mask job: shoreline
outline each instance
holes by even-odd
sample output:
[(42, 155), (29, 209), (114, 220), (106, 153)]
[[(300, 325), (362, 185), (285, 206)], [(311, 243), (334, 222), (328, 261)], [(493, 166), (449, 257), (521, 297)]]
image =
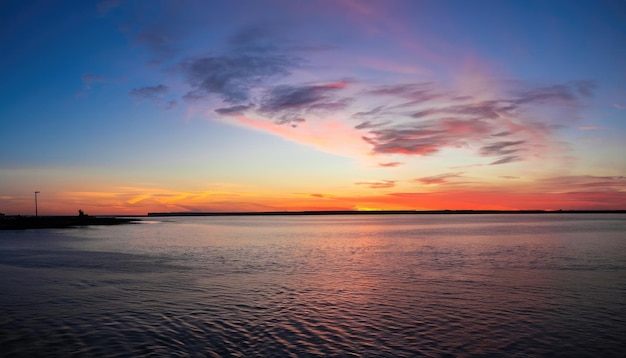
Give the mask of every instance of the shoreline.
[(156, 212), (148, 213), (146, 217), (162, 217), (185, 216), (285, 216), (294, 216), (337, 215), (429, 215), (438, 214), (455, 215), (488, 214), (596, 214), (594, 213), (603, 214), (611, 213), (626, 214), (626, 210), (560, 210), (556, 211), (538, 210), (427, 210), (423, 211), (413, 210), (381, 210), (363, 211), (341, 210), (333, 210), (329, 211), (278, 211), (256, 212)]
[(101, 217), (84, 215), (82, 216), (16, 216), (0, 216), (0, 230), (18, 230), (37, 229), (60, 228), (68, 228), (95, 225), (106, 226), (126, 224), (130, 224), (139, 221), (138, 219), (123, 218), (115, 217)]
[(278, 211), (256, 212), (151, 212), (144, 215), (114, 215), (92, 216), (87, 215), (77, 216), (33, 216), (11, 215), (0, 215), (0, 230), (16, 230), (81, 227), (93, 225), (102, 226), (129, 224), (141, 222), (141, 218), (171, 217), (230, 216), (302, 216), (363, 215), (473, 215), (496, 214), (512, 214), (516, 215), (531, 214), (553, 215), (560, 214), (626, 214), (626, 210), (560, 210), (556, 211), (540, 210), (426, 210), (422, 211), (416, 210), (380, 210), (364, 211), (342, 210), (331, 210), (327, 211)]

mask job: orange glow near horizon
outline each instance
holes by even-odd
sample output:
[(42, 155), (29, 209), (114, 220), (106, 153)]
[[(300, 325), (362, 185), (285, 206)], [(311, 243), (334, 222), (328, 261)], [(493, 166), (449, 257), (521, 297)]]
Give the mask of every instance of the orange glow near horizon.
[[(477, 190), (455, 190), (424, 193), (398, 193), (359, 195), (334, 195), (330, 194), (288, 195), (223, 192), (190, 193), (160, 192), (156, 191), (152, 194), (135, 195), (119, 193), (82, 192), (54, 194), (42, 193), (39, 198), (39, 215), (75, 215), (79, 209), (91, 215), (144, 215), (150, 212), (242, 212), (269, 211), (378, 210), (582, 210), (614, 210), (626, 208), (626, 192), (572, 192), (541, 194), (535, 193), (517, 193)], [(10, 215), (30, 215), (34, 208), (33, 198), (12, 198), (14, 210), (4, 213)]]

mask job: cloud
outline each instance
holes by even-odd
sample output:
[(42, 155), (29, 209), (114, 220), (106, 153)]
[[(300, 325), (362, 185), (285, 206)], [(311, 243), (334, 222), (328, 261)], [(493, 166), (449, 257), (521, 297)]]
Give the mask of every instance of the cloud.
[(168, 92), (168, 87), (164, 85), (160, 84), (156, 86), (150, 86), (139, 88), (133, 89), (128, 93), (132, 96), (138, 99), (156, 99), (161, 97)]
[(418, 100), (422, 101), (431, 100), (439, 97), (441, 95), (434, 92), (433, 82), (421, 82), (423, 83), (407, 84), (385, 85), (379, 86), (365, 92), (368, 94), (384, 96), (400, 97), (411, 100)]
[(336, 93), (346, 86), (346, 82), (337, 82), (321, 85), (307, 85), (301, 86), (283, 85), (277, 86), (268, 91), (262, 101), (259, 108), (259, 112), (274, 119), (274, 122), (278, 124), (291, 124), (304, 121), (307, 113), (313, 112), (337, 111), (346, 107), (350, 100), (346, 98), (335, 98)]
[(386, 163), (378, 163), (378, 166), (381, 167), (397, 167), (402, 165), (405, 163), (399, 162), (390, 162)]
[(620, 104), (615, 103), (614, 105), (613, 103), (613, 107), (619, 110), (626, 110), (626, 106), (624, 106)]
[(374, 189), (391, 188), (395, 186), (395, 181), (385, 180), (381, 180), (383, 181), (375, 181), (357, 182), (354, 184), (359, 185), (366, 186), (369, 188)]
[(515, 94), (516, 98), (511, 101), (517, 104), (575, 104), (578, 100), (578, 95), (584, 97), (591, 97), (596, 87), (595, 81), (585, 80), (583, 81), (574, 81), (569, 84), (559, 85), (554, 85), (535, 88), (520, 91)]
[(391, 122), (381, 122), (375, 123), (370, 121), (366, 121), (359, 124), (354, 127), (356, 129), (366, 129), (380, 127), (388, 124)]
[(582, 126), (578, 127), (579, 130), (586, 131), (593, 131), (601, 129), (601, 127), (591, 125), (589, 126)]
[[(587, 80), (533, 86), (521, 81), (500, 81), (488, 79), (489, 91), (483, 91), (447, 86), (434, 81), (421, 81), (413, 83), (371, 82), (359, 78), (334, 82), (332, 72), (325, 78), (306, 65), (312, 51), (329, 51), (330, 46), (291, 41), (291, 34), (277, 25), (257, 25), (241, 28), (206, 55), (185, 58), (175, 67), (189, 87), (182, 96), (187, 102), (200, 101), (211, 104), (213, 113), (224, 117), (219, 119), (233, 124), (253, 123), (253, 128), (260, 128), (289, 139), (306, 138), (306, 143), (322, 143), (328, 147), (345, 147), (340, 144), (327, 146), (327, 138), (310, 138), (314, 126), (304, 129), (305, 135), (279, 129), (261, 122), (300, 128), (313, 119), (322, 122), (336, 121), (344, 124), (350, 120), (356, 120), (350, 132), (368, 148), (362, 155), (379, 155), (400, 154), (414, 156), (434, 155), (448, 149), (461, 149), (485, 158), (483, 165), (505, 164), (538, 156), (554, 142), (553, 133), (562, 123), (576, 118), (576, 112), (585, 98), (593, 96), (596, 86), (595, 82)], [(155, 51), (168, 45), (170, 31), (159, 30), (158, 26), (137, 31), (136, 36)], [(136, 98), (155, 100), (167, 109), (176, 106), (175, 102), (166, 102), (163, 93), (153, 93), (147, 88), (133, 90), (131, 95)], [(293, 73), (309, 81), (300, 81)], [(312, 82), (311, 73), (318, 77)]]
[(273, 134), (297, 143), (311, 146), (319, 150), (329, 153), (337, 154), (354, 158), (363, 157), (367, 150), (367, 144), (360, 139), (357, 131), (343, 122), (336, 120), (330, 116), (314, 121), (310, 121), (304, 122), (296, 127), (277, 124), (264, 118), (255, 118), (242, 115), (233, 115), (232, 117), (236, 120), (235, 124)]
[(426, 127), (422, 128), (396, 129), (395, 128), (375, 130), (370, 131), (370, 136), (363, 136), (363, 140), (372, 145), (372, 152), (375, 154), (413, 154), (424, 155), (431, 154), (438, 151), (440, 147), (446, 144), (447, 138), (446, 133), (441, 130)]
[(187, 93), (184, 98), (192, 100), (202, 99), (214, 94), (219, 95), (224, 102), (232, 104), (239, 104), (250, 99), (250, 93), (253, 88), (260, 85), (273, 78), (277, 78), (288, 75), (297, 62), (294, 58), (281, 54), (231, 54), (223, 56), (211, 56), (185, 60), (181, 65), (193, 90)]
[(626, 176), (603, 176), (583, 175), (581, 176), (565, 176), (548, 178), (538, 181), (538, 185), (545, 191), (551, 189), (557, 188), (561, 190), (573, 191), (588, 190), (605, 190), (626, 192)]
[(383, 106), (378, 106), (369, 111), (361, 112), (354, 113), (352, 116), (354, 118), (360, 118), (374, 116), (380, 113), (385, 107)]
[(489, 165), (496, 165), (505, 164), (518, 161), (520, 161), (523, 159), (519, 156), (507, 156), (490, 163)]
[(479, 151), (480, 155), (487, 156), (499, 156), (510, 155), (520, 150), (515, 148), (511, 148), (524, 143), (524, 141), (501, 141), (503, 142), (498, 142), (484, 146)]
[(271, 80), (275, 80), (289, 75), (291, 71), (299, 66), (302, 61), (298, 56), (276, 46), (277, 41), (270, 32), (257, 29), (245, 28), (230, 38), (229, 46), (222, 54), (192, 58), (188, 58), (181, 63), (180, 67), (192, 88), (184, 97), (189, 100), (196, 100), (206, 98), (212, 95), (217, 95), (225, 102), (231, 104), (241, 104), (251, 99), (251, 94), (253, 90), (266, 84)]
[(463, 173), (462, 172), (458, 172), (456, 173), (446, 173), (438, 175), (419, 178), (413, 180), (413, 182), (415, 182), (427, 185), (442, 184), (448, 183), (450, 178), (454, 178), (461, 177)]
[(480, 120), (469, 120), (446, 117), (442, 118), (424, 121), (419, 121), (412, 125), (369, 130), (369, 135), (362, 138), (372, 146), (372, 153), (377, 154), (388, 154), (427, 155), (435, 153), (444, 147), (458, 147), (465, 141), (470, 139), (477, 140), (485, 136), (491, 129), (489, 124)]
[(512, 132), (510, 131), (504, 131), (496, 133), (490, 135), (493, 137), (499, 137), (508, 136), (512, 134)]
[(249, 105), (236, 105), (229, 107), (216, 109), (215, 112), (222, 115), (238, 115), (242, 114), (253, 106)]
[[(578, 109), (583, 98), (591, 96), (596, 86), (593, 81), (574, 81), (567, 84), (532, 87), (519, 82), (501, 82), (502, 90), (481, 99), (451, 90), (446, 90), (432, 82), (386, 86), (379, 86), (363, 93), (371, 95), (387, 97), (399, 103), (376, 107), (369, 111), (355, 113), (351, 118), (391, 118), (386, 122), (366, 120), (356, 125), (355, 129), (364, 131), (363, 140), (370, 145), (372, 154), (434, 155), (445, 148), (456, 148), (477, 149), (477, 154), (485, 157), (500, 156), (489, 165), (503, 164), (522, 160), (548, 145), (553, 131), (560, 127), (559, 118), (566, 118), (562, 121), (577, 119), (572, 110)], [(507, 141), (490, 142), (490, 139), (507, 137)]]
[[(433, 82), (423, 82), (411, 84), (369, 86), (364, 81), (348, 81), (298, 84), (247, 84), (240, 102), (233, 100), (230, 106), (216, 109), (216, 113), (234, 118), (247, 117), (239, 123), (253, 123), (255, 128), (260, 128), (289, 139), (299, 141), (304, 138), (306, 143), (323, 143), (324, 148), (342, 148), (342, 153), (346, 153), (344, 144), (330, 144), (329, 139), (338, 137), (312, 138), (320, 133), (316, 125), (305, 128), (302, 133), (281, 130), (271, 125), (261, 125), (263, 121), (300, 128), (310, 115), (315, 115), (315, 122), (325, 123), (334, 121), (344, 123), (351, 119), (361, 120), (349, 131), (344, 130), (347, 135), (356, 135), (369, 149), (359, 156), (401, 154), (411, 156), (430, 156), (447, 149), (460, 149), (491, 160), (471, 166), (506, 164), (542, 156), (542, 150), (551, 149), (553, 132), (560, 127), (559, 121), (575, 120), (558, 114), (569, 114), (578, 109), (582, 98), (591, 94), (595, 85), (590, 82), (573, 82), (569, 84), (534, 87), (518, 82), (501, 82), (502, 90), (480, 98), (442, 87)], [(350, 112), (351, 106), (371, 102), (371, 109)], [(263, 45), (261, 53), (275, 53), (268, 45)], [(354, 138), (340, 140), (352, 143)], [(541, 112), (537, 108), (547, 108), (547, 112)]]
[(160, 85), (136, 88), (129, 91), (129, 95), (137, 100), (142, 101), (146, 100), (153, 102), (167, 110), (175, 108), (177, 105), (177, 101), (173, 100), (166, 100), (165, 95), (169, 92), (169, 88), (165, 85), (159, 84)]

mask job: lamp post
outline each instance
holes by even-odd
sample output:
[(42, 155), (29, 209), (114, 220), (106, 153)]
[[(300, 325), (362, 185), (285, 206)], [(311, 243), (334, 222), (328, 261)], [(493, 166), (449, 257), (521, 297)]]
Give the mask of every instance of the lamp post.
[(41, 192), (37, 191), (36, 191), (34, 192), (35, 196), (35, 204), (36, 214), (36, 218), (38, 215), (38, 209), (37, 198), (37, 194)]

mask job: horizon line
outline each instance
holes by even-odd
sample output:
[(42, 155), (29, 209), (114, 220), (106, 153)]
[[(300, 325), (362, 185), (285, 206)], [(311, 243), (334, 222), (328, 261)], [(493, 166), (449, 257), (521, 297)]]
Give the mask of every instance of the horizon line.
[(260, 216), (283, 215), (381, 215), (404, 214), (502, 214), (547, 214), (570, 213), (626, 213), (626, 209), (606, 210), (607, 209), (593, 210), (543, 210), (539, 209), (529, 210), (476, 210), (472, 209), (454, 210), (445, 209), (443, 210), (316, 210), (294, 211), (254, 211), (232, 212), (150, 212), (145, 216), (152, 217), (179, 216)]

